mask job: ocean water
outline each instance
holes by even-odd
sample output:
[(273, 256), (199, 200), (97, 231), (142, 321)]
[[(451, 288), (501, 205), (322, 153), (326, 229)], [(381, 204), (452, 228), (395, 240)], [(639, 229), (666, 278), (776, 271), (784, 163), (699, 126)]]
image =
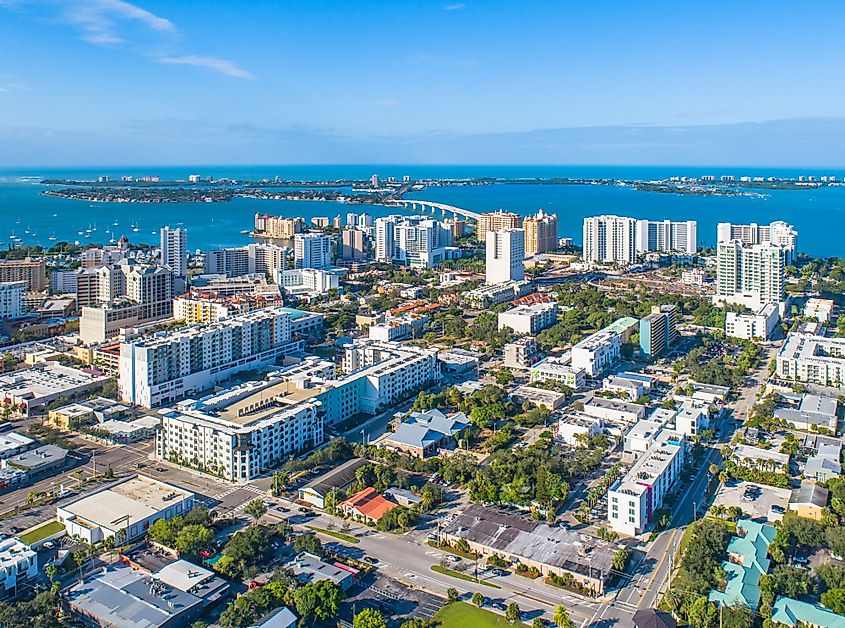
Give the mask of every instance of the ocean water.
[[(49, 245), (52, 234), (60, 241), (103, 242), (125, 235), (135, 242), (156, 243), (159, 226), (166, 224), (188, 228), (190, 250), (245, 244), (250, 238), (239, 232), (251, 229), (255, 212), (311, 218), (356, 212), (382, 216), (397, 211), (389, 208), (327, 202), (238, 199), (225, 203), (95, 203), (42, 196), (41, 177), (91, 179), (105, 174), (117, 180), (124, 175), (158, 175), (162, 180), (185, 179), (190, 174), (241, 179), (282, 178), (295, 180), (364, 179), (375, 173), (382, 177), (443, 178), (484, 177), (530, 178), (535, 177), (608, 178), (651, 180), (677, 175), (726, 174), (760, 176), (834, 175), (841, 181), (844, 172), (807, 170), (694, 167), (490, 166), (333, 166), (146, 167), (90, 169), (44, 169), (36, 171), (0, 171), (0, 242), (5, 248), (12, 233), (26, 244)], [(636, 191), (626, 187), (521, 184), (488, 186), (432, 188), (405, 196), (455, 205), (479, 212), (503, 209), (526, 215), (541, 209), (558, 214), (560, 236), (571, 237), (580, 242), (583, 217), (608, 213), (651, 219), (698, 220), (698, 239), (705, 245), (713, 245), (718, 221), (765, 223), (782, 219), (795, 225), (799, 233), (799, 250), (818, 256), (845, 256), (841, 233), (845, 233), (845, 187), (790, 191), (765, 191), (765, 198), (681, 195)], [(95, 229), (87, 239), (83, 235), (88, 228)]]

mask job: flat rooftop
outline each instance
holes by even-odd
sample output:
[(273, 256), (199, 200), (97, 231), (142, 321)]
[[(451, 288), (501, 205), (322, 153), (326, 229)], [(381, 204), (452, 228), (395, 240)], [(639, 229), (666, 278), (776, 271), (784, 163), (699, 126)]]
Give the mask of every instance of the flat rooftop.
[[(144, 476), (139, 475), (83, 497), (66, 505), (59, 507), (64, 511), (93, 524), (108, 529), (113, 529), (117, 526), (127, 527), (159, 512), (173, 504), (194, 496), (192, 492)], [(127, 515), (129, 520), (124, 520)]]

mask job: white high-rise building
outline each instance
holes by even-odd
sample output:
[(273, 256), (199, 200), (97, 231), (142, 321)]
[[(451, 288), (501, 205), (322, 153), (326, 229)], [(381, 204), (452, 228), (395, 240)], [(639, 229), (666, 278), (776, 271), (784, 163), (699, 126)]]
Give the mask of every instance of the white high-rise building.
[(760, 244), (770, 242), (784, 248), (786, 265), (796, 262), (797, 252), (797, 240), (798, 234), (794, 226), (782, 221), (775, 221), (767, 225), (759, 225), (755, 223), (745, 224), (719, 223), (717, 227), (717, 243), (738, 240), (745, 244)]
[(376, 258), (379, 261), (421, 268), (431, 268), (437, 263), (446, 260), (446, 247), (452, 244), (452, 232), (443, 222), (422, 216), (389, 216), (376, 220), (375, 229), (376, 244), (375, 242)]
[(525, 250), (524, 229), (518, 228), (493, 231), (488, 231), (486, 235), (486, 283), (493, 284), (514, 280), (519, 281), (524, 279), (524, 260)]
[(781, 303), (785, 298), (785, 277), (784, 270), (787, 253), (785, 247), (769, 242), (757, 244), (745, 244), (737, 239), (718, 243), (717, 258), (717, 274), (716, 293), (713, 298), (714, 302), (724, 302), (743, 305), (757, 311), (766, 303)]
[(688, 255), (695, 255), (697, 251), (697, 224), (694, 220), (677, 222), (666, 220), (662, 221), (642, 220), (636, 220), (636, 253), (656, 252), (673, 253), (680, 253)]
[(176, 276), (183, 277), (187, 275), (188, 260), (187, 243), (187, 229), (173, 229), (168, 226), (163, 226), (160, 231), (161, 264), (171, 269)]
[(252, 243), (242, 247), (209, 250), (205, 252), (205, 274), (224, 274), (231, 277), (253, 274), (263, 274), (272, 280), (278, 271), (286, 269), (286, 257), (290, 249), (271, 243)]
[(0, 283), (0, 318), (5, 319), (14, 319), (21, 318), (22, 314), (22, 301), (23, 291), (26, 284), (22, 282), (6, 282)]
[(636, 220), (632, 218), (609, 215), (598, 216), (585, 218), (583, 224), (583, 258), (586, 262), (611, 263), (626, 265), (634, 262), (636, 255)]
[(332, 236), (308, 233), (310, 234), (296, 234), (294, 237), (294, 259), (296, 268), (311, 268), (326, 269), (332, 267)]

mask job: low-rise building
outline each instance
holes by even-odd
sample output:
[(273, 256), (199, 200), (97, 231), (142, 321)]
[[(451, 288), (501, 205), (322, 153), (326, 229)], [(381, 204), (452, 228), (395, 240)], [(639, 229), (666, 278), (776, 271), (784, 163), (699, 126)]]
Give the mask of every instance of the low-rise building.
[(826, 481), (840, 476), (842, 471), (841, 461), (841, 452), (842, 446), (840, 440), (834, 443), (818, 442), (817, 440), (812, 454), (808, 457), (803, 470), (803, 476), (809, 479), (813, 479), (817, 481)]
[(187, 513), (194, 505), (195, 495), (191, 492), (143, 475), (137, 475), (100, 489), (57, 507), (57, 520), (65, 525), (69, 536), (79, 535), (85, 542), (95, 544), (119, 534), (126, 541), (131, 541), (146, 534), (150, 526), (159, 519), (169, 519)]
[(686, 440), (684, 435), (664, 428), (655, 436), (654, 441), (645, 453), (638, 458), (626, 475), (611, 486), (608, 492), (608, 521), (611, 528), (618, 533), (633, 536), (643, 533), (657, 510), (661, 508), (664, 499), (679, 477), (684, 462), (686, 450)]
[(37, 446), (36, 441), (28, 437), (13, 431), (0, 434), (0, 459), (6, 459), (34, 448)]
[(0, 463), (4, 469), (8, 468), (15, 469), (24, 473), (27, 480), (34, 480), (45, 477), (65, 466), (68, 454), (67, 450), (52, 444), (46, 444), (3, 459)]
[(551, 527), (543, 523), (471, 503), (446, 521), (438, 531), (440, 541), (450, 544), (465, 540), (471, 550), (485, 557), (495, 556), (536, 569), (543, 575), (570, 576), (577, 582), (598, 594), (603, 593), (612, 570), (613, 556), (617, 546), (601, 542), (579, 533), (559, 527)]
[(682, 400), (680, 405), (677, 410), (675, 417), (675, 430), (688, 436), (697, 436), (704, 430), (708, 429), (710, 416), (709, 405), (705, 402), (688, 397)]
[(0, 541), (0, 579), (3, 585), (3, 593), (16, 592), (19, 584), (38, 576), (38, 553), (16, 538), (7, 538)]
[(318, 297), (325, 294), (330, 290), (335, 290), (339, 288), (340, 272), (347, 272), (342, 269), (298, 268), (287, 270), (278, 270), (276, 276), (276, 281), (289, 295), (301, 297)]
[(582, 439), (589, 439), (599, 435), (603, 432), (604, 427), (601, 419), (592, 416), (577, 412), (571, 412), (560, 418), (557, 424), (557, 437), (559, 441), (567, 445), (574, 446), (582, 444)]
[(613, 375), (608, 377), (604, 378), (602, 385), (602, 389), (606, 391), (622, 395), (633, 401), (635, 401), (644, 395), (644, 387), (641, 382), (623, 377)]
[(779, 314), (778, 303), (767, 303), (752, 314), (743, 314), (729, 311), (726, 315), (725, 326), (725, 332), (727, 336), (748, 340), (770, 340), (779, 320)]
[(574, 367), (571, 363), (571, 354), (559, 357), (547, 357), (532, 365), (530, 369), (530, 379), (532, 383), (545, 381), (554, 382), (567, 387), (575, 391), (582, 389), (586, 384), (587, 371), (583, 368)]
[(27, 369), (20, 370), (0, 375), (0, 397), (4, 404), (16, 406), (19, 413), (25, 416), (45, 414), (48, 404), (61, 398), (71, 398), (103, 385), (109, 378), (95, 370), (87, 369), (82, 370), (63, 366), (53, 362), (44, 362)]
[(499, 283), (486, 284), (475, 289), (463, 293), (463, 299), (466, 304), (473, 308), (482, 309), (491, 307), (498, 304), (505, 303), (526, 295), (532, 291), (532, 286), (530, 281), (520, 280), (512, 280)]
[(552, 390), (528, 386), (518, 386), (511, 395), (511, 398), (520, 403), (529, 403), (537, 407), (541, 407), (551, 411), (556, 410), (566, 404), (566, 394)]
[(346, 489), (356, 478), (356, 471), (370, 462), (365, 458), (353, 458), (336, 467), (305, 486), (299, 489), (298, 496), (299, 500), (309, 503), (320, 509), (325, 509), (325, 498), (333, 491)]
[(749, 468), (759, 468), (762, 466), (768, 470), (773, 471), (779, 471), (788, 470), (788, 466), (790, 457), (788, 454), (773, 450), (743, 444), (739, 444), (734, 447), (731, 457), (736, 463)]
[(477, 369), (485, 355), (481, 353), (460, 348), (453, 348), (446, 350), (442, 350), (438, 352), (438, 361), (440, 362), (442, 371), (448, 373), (453, 373), (457, 374), (466, 373)]
[(646, 406), (636, 403), (628, 402), (617, 399), (608, 399), (600, 397), (593, 397), (588, 403), (584, 405), (584, 413), (604, 419), (629, 423), (633, 423), (645, 417), (646, 410)]
[(127, 407), (117, 403), (112, 399), (101, 397), (95, 397), (49, 410), (47, 422), (53, 427), (63, 430), (71, 430), (89, 424), (108, 421), (121, 418), (129, 411)]
[(825, 488), (819, 485), (814, 481), (804, 479), (801, 483), (800, 488), (794, 490), (789, 502), (788, 509), (793, 512), (795, 512), (798, 516), (819, 521), (823, 518), (828, 501), (829, 491)]
[(737, 522), (737, 536), (733, 536), (727, 546), (728, 560), (722, 562), (722, 567), (727, 574), (727, 583), (724, 590), (715, 590), (710, 592), (709, 599), (717, 604), (731, 606), (743, 606), (755, 612), (761, 596), (760, 578), (767, 573), (771, 562), (767, 555), (770, 545), (774, 539), (776, 531), (775, 527), (746, 519), (742, 519)]
[(516, 334), (532, 335), (556, 323), (558, 310), (557, 301), (536, 303), (529, 305), (520, 305), (498, 314), (498, 330), (509, 328)]
[(468, 427), (469, 422), (465, 414), (461, 413), (446, 415), (436, 409), (423, 412), (413, 412), (406, 420), (402, 422), (394, 432), (388, 434), (379, 442), (379, 446), (389, 450), (419, 458), (425, 458), (435, 454), (441, 449), (453, 444), (460, 433)]
[(829, 299), (813, 298), (809, 298), (805, 304), (803, 314), (804, 318), (814, 320), (820, 323), (825, 324), (830, 323), (832, 318), (835, 302)]
[(808, 626), (812, 628), (845, 628), (845, 617), (819, 605), (778, 595), (773, 605), (771, 620), (775, 625), (798, 626)]
[(371, 524), (375, 524), (389, 512), (399, 505), (387, 499), (381, 495), (372, 487), (367, 487), (341, 502), (337, 505), (337, 509), (344, 514), (356, 521)]
[(349, 589), (352, 585), (357, 571), (349, 567), (343, 566), (337, 563), (332, 564), (324, 562), (316, 555), (306, 552), (302, 552), (286, 565), (304, 585), (311, 582), (328, 581), (335, 583), (344, 591)]
[(524, 336), (504, 346), (504, 361), (503, 363), (506, 368), (519, 369), (528, 369), (543, 358), (535, 338)]
[(822, 428), (835, 435), (838, 427), (838, 401), (834, 398), (811, 394), (802, 394), (797, 407), (779, 407), (774, 410), (774, 417), (785, 422), (792, 428), (808, 431), (816, 431)]

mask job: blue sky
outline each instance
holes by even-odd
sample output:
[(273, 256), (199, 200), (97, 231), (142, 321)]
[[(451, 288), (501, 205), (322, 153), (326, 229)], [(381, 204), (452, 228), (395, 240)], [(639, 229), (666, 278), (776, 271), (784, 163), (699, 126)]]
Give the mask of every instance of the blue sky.
[[(0, 0), (0, 166), (67, 164), (377, 162), (694, 163), (714, 159), (726, 163), (843, 165), (845, 150), (830, 128), (839, 132), (845, 104), (845, 85), (840, 79), (844, 8), (840, 3), (632, 2), (499, 2), (495, 0), (455, 2), (334, 2), (314, 0), (218, 2), (129, 0)], [(806, 145), (799, 151), (789, 149), (795, 136)], [(707, 151), (698, 146), (702, 134), (709, 141)]]

